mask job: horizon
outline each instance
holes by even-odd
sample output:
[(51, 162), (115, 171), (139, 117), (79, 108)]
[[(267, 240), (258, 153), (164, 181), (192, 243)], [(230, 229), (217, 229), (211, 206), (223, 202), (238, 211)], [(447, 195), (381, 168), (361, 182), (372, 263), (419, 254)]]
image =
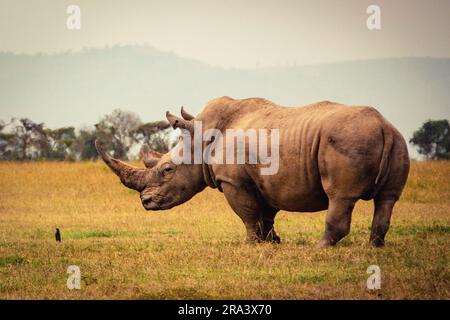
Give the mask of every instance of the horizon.
[(97, 51), (117, 49), (146, 49), (160, 54), (171, 55), (177, 58), (202, 64), (212, 68), (215, 68), (225, 70), (258, 70), (263, 69), (268, 70), (278, 68), (312, 67), (317, 66), (340, 64), (359, 62), (365, 62), (389, 60), (414, 59), (450, 60), (450, 56), (446, 57), (422, 56), (394, 56), (396, 55), (377, 58), (370, 57), (366, 58), (345, 59), (336, 61), (308, 63), (302, 64), (281, 64), (266, 66), (252, 66), (230, 67), (215, 65), (209, 63), (195, 58), (187, 57), (169, 50), (161, 50), (149, 44), (115, 44), (113, 45), (109, 45), (94, 47), (84, 47), (76, 49), (70, 49), (52, 52), (39, 51), (33, 52), (17, 52), (0, 50), (0, 55), (9, 55), (29, 57), (38, 57), (45, 56), (49, 57), (65, 55), (73, 55), (87, 53), (91, 51)]
[[(209, 100), (222, 96), (231, 96), (237, 99), (261, 97), (283, 106), (302, 106), (324, 100), (329, 100), (350, 105), (370, 105), (377, 109), (398, 128), (407, 141), (426, 120), (450, 119), (450, 94), (447, 87), (450, 82), (450, 58), (416, 57), (371, 59), (309, 65), (233, 69), (211, 66), (200, 61), (180, 57), (172, 52), (162, 52), (157, 49), (139, 46), (115, 46), (104, 48), (86, 48), (82, 51), (40, 55), (0, 53), (0, 67), (4, 70), (0, 77), (0, 85), (5, 91), (0, 97), (0, 119), (7, 122), (12, 118), (28, 118), (52, 129), (71, 126), (77, 129), (91, 128), (105, 115), (116, 109), (133, 112), (144, 122), (162, 120), (166, 110), (176, 113), (183, 104), (192, 114), (198, 114)], [(408, 145), (412, 157), (419, 156), (414, 148)]]

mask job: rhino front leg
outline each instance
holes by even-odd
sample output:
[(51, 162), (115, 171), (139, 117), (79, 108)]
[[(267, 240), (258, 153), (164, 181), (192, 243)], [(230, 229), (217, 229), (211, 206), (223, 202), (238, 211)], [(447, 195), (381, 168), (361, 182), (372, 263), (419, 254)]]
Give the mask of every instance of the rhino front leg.
[(247, 241), (254, 242), (269, 241), (279, 243), (280, 239), (273, 228), (274, 219), (278, 210), (266, 205), (263, 200), (259, 197), (255, 191), (246, 189), (237, 188), (229, 183), (222, 183), (223, 192), (228, 202), (232, 208), (241, 219), (246, 227), (247, 235)]
[(275, 231), (274, 226), (274, 221), (275, 217), (279, 210), (268, 206), (262, 211), (261, 220), (261, 237), (263, 241), (267, 241), (276, 243), (280, 243), (280, 238)]

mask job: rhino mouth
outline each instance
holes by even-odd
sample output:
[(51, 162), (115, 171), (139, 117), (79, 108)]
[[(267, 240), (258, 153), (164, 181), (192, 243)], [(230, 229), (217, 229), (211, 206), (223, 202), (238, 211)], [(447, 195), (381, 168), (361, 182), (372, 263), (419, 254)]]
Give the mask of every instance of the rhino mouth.
[(166, 201), (169, 199), (164, 199), (160, 197), (152, 196), (142, 196), (141, 199), (142, 204), (144, 208), (148, 211), (166, 210), (171, 208), (175, 206), (175, 204), (171, 201)]
[(144, 208), (147, 210), (153, 210), (151, 211), (157, 210), (161, 210), (161, 208), (159, 204), (155, 202), (151, 201), (147, 201), (142, 203)]

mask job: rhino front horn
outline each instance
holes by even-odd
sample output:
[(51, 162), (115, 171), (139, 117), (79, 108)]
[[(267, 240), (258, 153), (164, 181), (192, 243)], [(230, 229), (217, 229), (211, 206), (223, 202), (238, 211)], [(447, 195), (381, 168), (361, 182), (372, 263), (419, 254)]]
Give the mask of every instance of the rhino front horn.
[(119, 160), (115, 159), (110, 156), (103, 150), (101, 142), (98, 140), (95, 141), (95, 146), (99, 154), (103, 160), (108, 166), (120, 179), (123, 184), (129, 188), (134, 190), (141, 191), (145, 188), (146, 185), (145, 180), (146, 182), (147, 171), (144, 169), (138, 168), (127, 164)]

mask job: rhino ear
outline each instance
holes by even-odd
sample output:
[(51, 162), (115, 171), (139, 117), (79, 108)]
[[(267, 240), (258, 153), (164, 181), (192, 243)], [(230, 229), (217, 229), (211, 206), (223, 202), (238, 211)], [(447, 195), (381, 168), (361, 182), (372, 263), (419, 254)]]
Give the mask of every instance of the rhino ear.
[(194, 127), (192, 121), (186, 120), (178, 117), (172, 114), (168, 111), (166, 113), (166, 117), (173, 129), (177, 129), (178, 128), (187, 130), (193, 133), (194, 129)]
[(184, 110), (184, 108), (182, 105), (181, 110), (181, 114), (183, 118), (184, 119), (189, 121), (194, 119), (195, 117)]
[(145, 144), (141, 148), (140, 152), (140, 156), (144, 164), (147, 168), (151, 168), (155, 166), (158, 162), (162, 156), (162, 154), (158, 152), (151, 150), (149, 146)]

